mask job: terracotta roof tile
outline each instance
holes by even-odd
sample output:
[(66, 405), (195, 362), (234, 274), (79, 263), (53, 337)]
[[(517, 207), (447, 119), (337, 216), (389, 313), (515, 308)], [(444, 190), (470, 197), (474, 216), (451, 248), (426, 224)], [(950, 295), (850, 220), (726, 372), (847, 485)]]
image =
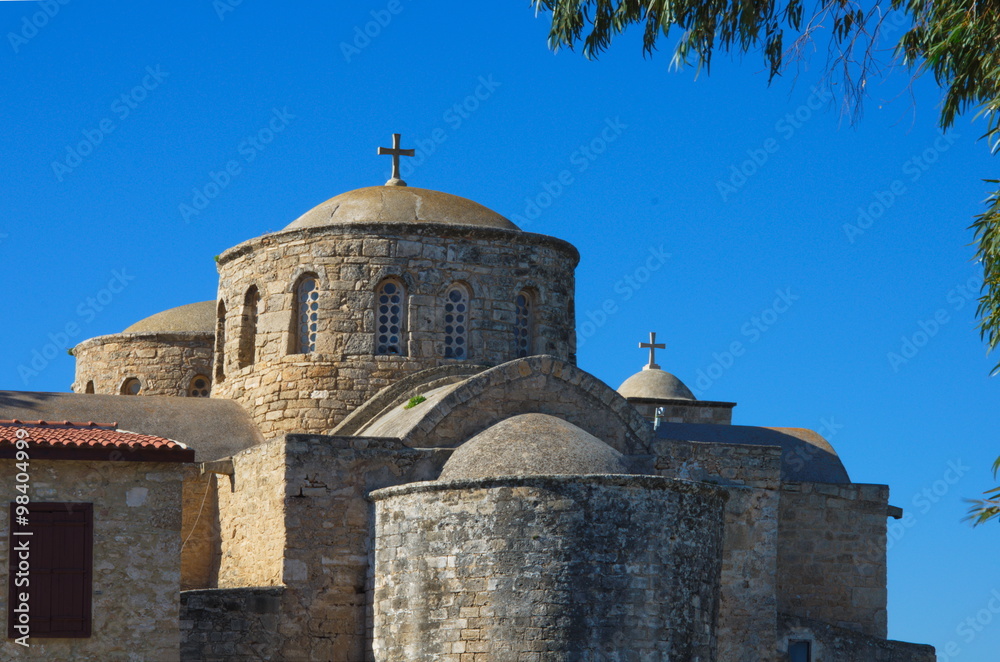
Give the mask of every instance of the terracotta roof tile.
[(31, 459), (72, 459), (193, 462), (195, 451), (178, 442), (160, 437), (119, 430), (116, 423), (106, 424), (92, 422), (0, 420), (0, 458), (14, 457), (16, 449), (17, 431), (23, 429), (27, 434), (28, 452)]

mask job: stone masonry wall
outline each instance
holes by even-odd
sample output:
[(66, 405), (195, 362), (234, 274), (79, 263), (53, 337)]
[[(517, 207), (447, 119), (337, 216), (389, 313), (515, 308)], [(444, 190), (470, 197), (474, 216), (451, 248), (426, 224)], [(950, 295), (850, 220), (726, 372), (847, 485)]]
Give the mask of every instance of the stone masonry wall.
[[(221, 556), (221, 534), (218, 501), (218, 477), (212, 473), (201, 474), (195, 466), (187, 471), (183, 486), (183, 508), (181, 566), (181, 590), (211, 588), (217, 586)], [(223, 477), (228, 488), (228, 477)]]
[(887, 631), (886, 555), (888, 503), (888, 487), (883, 485), (841, 485), (818, 483), (786, 483), (782, 487), (779, 515), (778, 550), (778, 611), (783, 614), (817, 620), (872, 636), (885, 638)]
[(221, 555), (218, 574), (218, 588), (277, 586), (282, 584), (285, 571), (283, 560), (285, 544), (285, 492), (284, 488), (285, 468), (284, 440), (275, 440), (245, 450), (233, 456), (234, 476), (219, 476), (217, 488), (221, 538)]
[[(451, 451), (410, 449), (391, 439), (287, 435), (234, 455), (234, 476), (218, 476), (218, 490), (222, 551), (219, 586), (228, 590), (281, 586), (279, 628), (254, 650), (259, 657), (220, 657), (227, 660), (264, 659), (328, 662), (360, 662), (371, 659), (371, 560), (373, 553), (374, 506), (365, 497), (374, 489), (437, 477)], [(256, 634), (223, 634), (220, 618), (199, 608), (191, 611), (185, 628), (188, 633), (213, 632), (217, 634), (187, 639), (187, 654), (211, 642), (250, 644)], [(222, 591), (209, 594), (230, 605), (243, 593)], [(230, 617), (243, 621), (255, 618), (235, 608)], [(213, 655), (224, 649), (212, 646)]]
[(726, 504), (722, 560), (722, 584), (718, 625), (719, 659), (728, 662), (771, 662), (775, 660), (774, 638), (777, 626), (776, 573), (781, 449), (776, 447), (716, 444), (659, 440), (653, 443), (656, 471), (664, 476), (717, 484), (728, 491), (729, 498)]
[[(30, 639), (31, 648), (25, 649), (7, 638), (0, 645), (0, 660), (71, 660), (83, 662), (130, 662), (134, 660), (177, 660), (179, 653), (180, 538), (183, 465), (170, 463), (67, 461), (36, 460), (30, 461), (30, 496), (33, 502), (69, 502), (94, 503), (92, 637), (84, 639)], [(0, 586), (8, 586), (9, 507), (0, 507)], [(15, 460), (0, 460), (0, 484), (6, 488), (6, 500), (14, 498)], [(7, 590), (0, 591), (0, 613), (7, 613)]]
[[(575, 361), (574, 270), (580, 256), (570, 244), (554, 238), (508, 230), (428, 224), (352, 224), (286, 231), (248, 241), (219, 256), (219, 297), (226, 305), (225, 354), (219, 357), (226, 379), (216, 381), (212, 395), (242, 402), (267, 437), (285, 431), (330, 432), (347, 414), (392, 381), (411, 373), (454, 361), (444, 358), (444, 297), (452, 283), (463, 283), (471, 292), (468, 332), (469, 361), (494, 365), (516, 358), (515, 328), (516, 296), (524, 288), (534, 292), (534, 354), (551, 354), (570, 362)], [(406, 356), (374, 356), (376, 286), (389, 276), (403, 282), (407, 293), (405, 320)], [(319, 277), (317, 349), (310, 355), (292, 354), (295, 331), (295, 284), (307, 272)], [(238, 360), (246, 294), (253, 286), (259, 290), (255, 364), (240, 369)]]
[(288, 435), (286, 448), (287, 490), (285, 495), (287, 535), (283, 607), (284, 659), (323, 662), (358, 662), (371, 659), (371, 612), (374, 505), (365, 497), (377, 488), (436, 478), (451, 451), (408, 449), (397, 440), (344, 437)]
[(718, 607), (723, 495), (713, 488), (655, 477), (608, 477), (531, 477), (408, 485), (376, 492), (375, 626), (373, 646), (377, 662), (415, 660), (495, 662), (629, 659), (716, 660), (714, 628)]
[(181, 648), (180, 661), (185, 662), (248, 662), (279, 660), (280, 641), (279, 626), (282, 617), (280, 608), (284, 589), (279, 587), (269, 588), (238, 588), (183, 591), (180, 597), (181, 629)]
[(936, 662), (937, 657), (932, 646), (895, 641), (866, 635), (809, 619), (782, 616), (779, 621), (778, 654), (787, 653), (788, 641), (810, 641), (813, 659), (822, 662)]
[(655, 420), (655, 412), (657, 408), (663, 409), (661, 420), (674, 423), (716, 424), (725, 425), (731, 425), (732, 419), (733, 403), (728, 403), (700, 401), (685, 404), (683, 400), (662, 401), (633, 398), (628, 398), (629, 403), (644, 417), (651, 421)]
[(95, 394), (120, 394), (124, 382), (131, 377), (138, 378), (142, 385), (141, 395), (162, 395), (187, 396), (192, 379), (198, 375), (212, 377), (213, 336), (205, 334), (168, 334), (131, 333), (96, 337), (81, 343), (73, 349), (76, 360), (76, 374), (72, 389), (76, 393), (85, 393), (89, 381), (93, 381)]

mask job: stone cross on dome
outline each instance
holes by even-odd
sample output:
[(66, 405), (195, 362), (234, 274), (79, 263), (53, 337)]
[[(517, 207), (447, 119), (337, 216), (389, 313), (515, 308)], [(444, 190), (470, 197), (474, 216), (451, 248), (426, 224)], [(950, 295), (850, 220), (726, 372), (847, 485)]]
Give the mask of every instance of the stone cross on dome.
[(650, 350), (649, 364), (643, 368), (644, 370), (651, 369), (660, 369), (660, 366), (655, 363), (655, 349), (665, 349), (666, 345), (663, 343), (655, 343), (656, 336), (656, 332), (650, 332), (650, 339), (649, 343), (639, 343), (639, 348), (648, 349)]
[(385, 186), (407, 186), (406, 182), (401, 179), (399, 169), (400, 163), (399, 156), (407, 156), (411, 157), (415, 156), (415, 149), (401, 149), (400, 144), (401, 134), (393, 133), (393, 148), (378, 147), (377, 152), (378, 155), (391, 155), (393, 159), (392, 177), (386, 182)]

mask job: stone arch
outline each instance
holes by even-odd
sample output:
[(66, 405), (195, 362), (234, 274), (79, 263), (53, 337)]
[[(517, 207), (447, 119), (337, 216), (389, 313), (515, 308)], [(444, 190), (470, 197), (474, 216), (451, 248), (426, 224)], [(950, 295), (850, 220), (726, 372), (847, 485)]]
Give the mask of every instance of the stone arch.
[(184, 397), (188, 396), (194, 379), (199, 376), (207, 378), (209, 382), (209, 387), (210, 391), (214, 383), (211, 370), (207, 367), (205, 368), (195, 367), (189, 367), (184, 371), (183, 375), (177, 383), (177, 390), (176, 395)]
[(144, 386), (141, 380), (138, 377), (130, 376), (124, 379), (119, 389), (119, 393), (122, 395), (140, 395)]
[(211, 389), (212, 382), (210, 377), (203, 373), (198, 373), (188, 380), (186, 391), (184, 395), (188, 397), (209, 397)]
[(302, 354), (312, 354), (316, 352), (321, 329), (320, 302), (323, 290), (322, 283), (318, 272), (310, 270), (304, 270), (294, 279), (291, 291), (292, 301), (289, 330), (290, 335), (289, 340), (288, 353), (293, 355)]
[(514, 360), (484, 371), (455, 386), (438, 399), (409, 426), (401, 426), (403, 442), (410, 447), (453, 447), (459, 445), (479, 432), (511, 416), (526, 413), (545, 413), (564, 419), (592, 434), (624, 454), (647, 454), (653, 427), (627, 401), (609, 386), (583, 370), (550, 356), (540, 355)]
[(488, 366), (468, 363), (449, 363), (437, 367), (426, 369), (400, 379), (385, 387), (362, 405), (352, 412), (333, 430), (331, 434), (341, 436), (349, 436), (354, 435), (392, 408), (400, 400), (406, 401), (410, 398), (443, 385), (463, 381), (470, 376), (488, 369)]
[(372, 291), (384, 280), (394, 278), (400, 280), (405, 287), (409, 295), (419, 292), (421, 289), (416, 279), (401, 265), (390, 264), (388, 265), (381, 265), (373, 271), (371, 278), (371, 283)]

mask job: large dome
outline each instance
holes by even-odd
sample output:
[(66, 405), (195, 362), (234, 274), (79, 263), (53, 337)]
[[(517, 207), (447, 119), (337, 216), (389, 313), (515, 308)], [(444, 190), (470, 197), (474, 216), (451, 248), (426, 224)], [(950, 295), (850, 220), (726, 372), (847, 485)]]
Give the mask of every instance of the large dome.
[(695, 396), (685, 384), (672, 374), (657, 368), (648, 367), (626, 379), (617, 390), (619, 394), (628, 399), (634, 398), (658, 400), (668, 400), (673, 399), (696, 400)]
[(215, 309), (216, 305), (214, 301), (206, 301), (181, 306), (158, 313), (137, 322), (125, 329), (123, 333), (201, 333), (210, 334), (215, 332)]
[(403, 186), (377, 186), (353, 190), (334, 197), (308, 211), (288, 226), (287, 230), (357, 223), (434, 223), (485, 227), (512, 230), (519, 230), (517, 226), (506, 218), (482, 205), (465, 198), (433, 190)]
[(569, 422), (547, 414), (531, 413), (510, 417), (477, 434), (458, 448), (445, 465), (439, 480), (458, 480), (535, 475), (632, 474), (622, 454), (601, 440)]

